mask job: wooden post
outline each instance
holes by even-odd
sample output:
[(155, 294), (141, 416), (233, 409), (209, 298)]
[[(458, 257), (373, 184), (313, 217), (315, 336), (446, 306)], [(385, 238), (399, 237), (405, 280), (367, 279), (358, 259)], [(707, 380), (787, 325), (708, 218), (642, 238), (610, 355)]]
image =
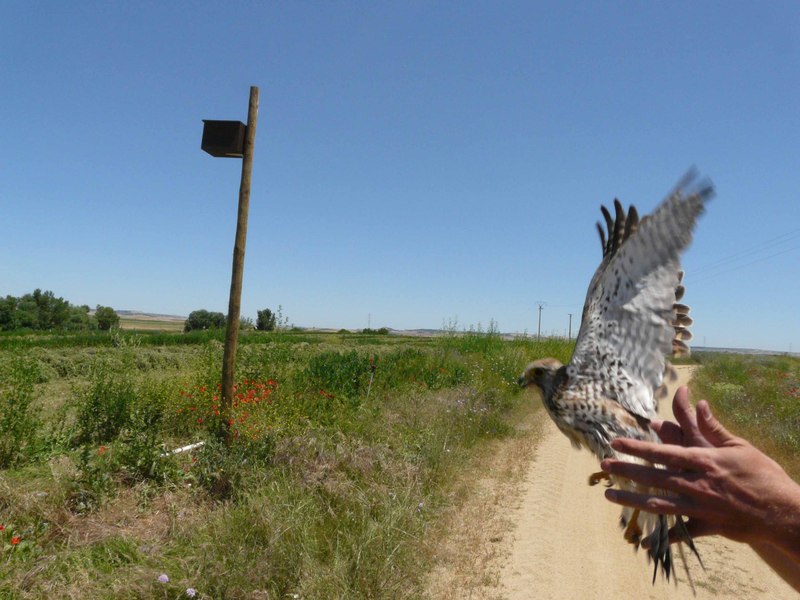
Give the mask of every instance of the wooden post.
[(239, 196), (237, 225), (233, 256), (232, 271), (222, 371), (221, 431), (226, 443), (231, 444), (231, 426), (235, 364), (240, 318), (241, 297), (251, 182), (252, 167), (258, 112), (259, 88), (253, 85), (250, 90), (247, 126), (244, 142), (242, 170)]

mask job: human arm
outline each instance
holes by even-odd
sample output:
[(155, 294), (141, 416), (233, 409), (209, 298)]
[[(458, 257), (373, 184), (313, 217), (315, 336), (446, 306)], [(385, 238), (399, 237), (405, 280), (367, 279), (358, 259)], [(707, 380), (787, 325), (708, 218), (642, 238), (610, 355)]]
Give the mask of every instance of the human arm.
[(601, 467), (610, 474), (625, 477), (651, 487), (670, 491), (673, 495), (640, 494), (618, 490), (607, 490), (609, 500), (624, 505), (664, 514), (679, 514), (689, 517), (687, 528), (692, 537), (715, 534), (750, 544), (759, 555), (788, 582), (800, 591), (800, 486), (792, 480), (778, 464), (743, 439), (732, 435), (714, 418), (706, 402), (699, 402), (695, 414), (689, 404), (686, 387), (678, 389), (672, 407), (679, 423), (654, 421), (651, 425), (665, 444), (656, 444), (625, 439), (614, 440), (612, 447), (619, 452), (636, 456), (666, 468), (658, 469), (617, 460), (604, 460)]

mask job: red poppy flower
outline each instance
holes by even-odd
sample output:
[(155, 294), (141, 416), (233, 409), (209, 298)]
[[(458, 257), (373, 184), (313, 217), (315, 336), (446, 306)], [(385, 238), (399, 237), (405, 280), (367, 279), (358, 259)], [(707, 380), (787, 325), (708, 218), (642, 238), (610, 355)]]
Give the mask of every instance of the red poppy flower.
[(12, 545), (16, 545), (20, 543), (21, 539), (21, 537), (19, 536), (13, 536), (11, 539), (11, 543)]

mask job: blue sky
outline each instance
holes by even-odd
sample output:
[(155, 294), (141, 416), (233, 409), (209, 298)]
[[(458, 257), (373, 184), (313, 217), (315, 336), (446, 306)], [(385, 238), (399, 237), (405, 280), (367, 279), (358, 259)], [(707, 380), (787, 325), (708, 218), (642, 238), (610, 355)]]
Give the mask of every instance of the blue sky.
[(649, 213), (691, 164), (712, 178), (718, 191), (684, 260), (696, 344), (800, 351), (800, 6), (795, 2), (576, 2), (315, 2), (209, 3), (11, 2), (0, 5), (0, 294), (22, 295), (40, 286), (74, 303), (184, 315), (197, 308), (226, 311), (241, 161), (211, 158), (199, 149), (203, 119), (246, 119), (249, 85), (261, 87), (243, 294), (242, 315), (281, 305), (290, 322), (301, 326), (437, 328), (447, 321), (467, 328), (495, 320), (502, 331), (537, 331), (537, 301), (543, 301), (542, 331), (564, 335), (572, 312), (577, 322), (587, 285), (601, 254), (593, 224), (615, 196)]

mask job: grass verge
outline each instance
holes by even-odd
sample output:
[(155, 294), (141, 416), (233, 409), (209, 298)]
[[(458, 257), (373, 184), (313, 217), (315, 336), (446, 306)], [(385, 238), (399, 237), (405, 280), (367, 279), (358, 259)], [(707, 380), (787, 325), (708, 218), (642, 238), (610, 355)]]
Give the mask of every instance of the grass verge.
[(800, 481), (800, 359), (789, 356), (761, 356), (701, 353), (696, 356), (702, 367), (696, 371), (693, 381), (696, 398), (706, 398), (723, 424), (737, 434), (748, 439), (780, 463), (794, 479)]
[[(1, 390), (0, 407), (25, 405), (26, 421), (8, 424), (9, 431), (28, 431), (33, 442), (0, 473), (0, 598), (180, 598), (190, 590), (199, 598), (393, 598), (422, 596), (441, 517), (453, 503), (459, 475), (491, 442), (512, 435), (526, 402), (514, 381), (527, 360), (549, 354), (565, 360), (572, 349), (564, 342), (503, 341), (494, 334), (451, 335), (437, 340), (387, 339), (349, 334), (310, 339), (306, 336), (273, 336), (263, 343), (243, 344), (239, 358), (237, 395), (233, 416), (237, 437), (230, 449), (214, 441), (221, 344), (213, 339), (187, 346), (157, 346), (127, 342), (109, 346), (7, 344), (0, 352), (1, 381), (11, 382)], [(194, 441), (205, 441), (201, 450), (172, 456), (163, 451)]]

